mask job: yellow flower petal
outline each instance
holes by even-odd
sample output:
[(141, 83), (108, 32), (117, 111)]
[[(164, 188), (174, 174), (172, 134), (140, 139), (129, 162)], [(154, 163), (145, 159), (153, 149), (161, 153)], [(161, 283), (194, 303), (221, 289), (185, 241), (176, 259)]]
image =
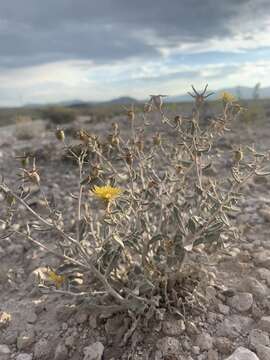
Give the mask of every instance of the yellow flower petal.
[(93, 190), (92, 191), (96, 197), (97, 197), (108, 202), (115, 199), (116, 198), (122, 193), (122, 190), (120, 188), (109, 186), (111, 185), (108, 185), (104, 186), (95, 186)]
[(228, 92), (222, 92), (220, 96), (220, 99), (226, 103), (230, 103), (236, 100), (235, 96)]

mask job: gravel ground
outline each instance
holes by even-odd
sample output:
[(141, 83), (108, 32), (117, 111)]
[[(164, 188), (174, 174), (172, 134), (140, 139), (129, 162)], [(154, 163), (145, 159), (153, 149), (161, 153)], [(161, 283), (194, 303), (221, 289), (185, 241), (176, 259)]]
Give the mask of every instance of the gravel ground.
[[(270, 178), (266, 179), (256, 178), (245, 186), (245, 200), (241, 202), (241, 210), (235, 219), (236, 225), (241, 229), (242, 235), (237, 243), (222, 256), (217, 258), (212, 270), (214, 281), (231, 291), (223, 292), (212, 284), (207, 287), (208, 311), (203, 314), (192, 314), (185, 320), (169, 317), (150, 325), (149, 329), (139, 329), (135, 331), (128, 345), (124, 347), (118, 346), (129, 325), (128, 320), (123, 314), (108, 318), (99, 318), (95, 313), (69, 306), (71, 300), (61, 295), (51, 295), (41, 294), (34, 285), (38, 277), (46, 274), (46, 265), (57, 266), (57, 260), (23, 240), (15, 238), (0, 240), (0, 360), (15, 359), (19, 360), (44, 359), (53, 360), (78, 359), (89, 360), (113, 359), (222, 360), (270, 360), (270, 240), (269, 236), (270, 216)], [(29, 150), (36, 151), (43, 189), (44, 193), (62, 201), (62, 210), (69, 220), (73, 203), (68, 194), (76, 191), (76, 168), (69, 162), (61, 160), (62, 147), (55, 139), (52, 131), (44, 131), (31, 140), (18, 140), (15, 135), (14, 126), (0, 128), (0, 172), (9, 184), (15, 184), (19, 166), (15, 156)], [(240, 124), (223, 140), (219, 142), (221, 149), (229, 154), (234, 144), (256, 144), (262, 152), (270, 148), (270, 124), (269, 120), (259, 125), (246, 127)], [(92, 132), (104, 134), (111, 124), (94, 124), (87, 124)], [(153, 119), (152, 133), (159, 130), (156, 119)], [(226, 159), (220, 165), (222, 170), (226, 165)], [(119, 122), (123, 125), (124, 119), (118, 118)], [(66, 226), (73, 225), (67, 221)], [(38, 201), (32, 198), (33, 204)], [(215, 171), (219, 171), (218, 164)], [(79, 122), (75, 127), (80, 127)]]

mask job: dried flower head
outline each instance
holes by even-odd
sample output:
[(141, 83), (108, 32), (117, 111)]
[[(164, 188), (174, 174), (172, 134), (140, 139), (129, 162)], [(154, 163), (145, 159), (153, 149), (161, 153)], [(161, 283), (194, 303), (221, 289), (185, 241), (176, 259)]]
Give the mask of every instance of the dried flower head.
[(92, 135), (88, 134), (88, 132), (82, 129), (78, 132), (78, 136), (81, 141), (87, 144), (88, 143), (90, 138), (92, 137), (90, 136)]
[(226, 92), (222, 92), (220, 96), (220, 99), (225, 103), (233, 103), (231, 102), (235, 101), (235, 99), (234, 95), (230, 94), (232, 93)]
[(33, 170), (29, 171), (28, 171), (24, 169), (23, 170), (25, 176), (26, 174), (26, 180), (27, 180), (32, 183), (38, 185), (40, 184), (40, 176), (37, 169), (33, 168)]
[(193, 85), (191, 86), (194, 93), (193, 95), (191, 92), (188, 92), (189, 95), (195, 99), (195, 103), (197, 107), (198, 107), (203, 104), (206, 99), (210, 96), (214, 94), (213, 92), (208, 93), (208, 94), (206, 93), (208, 86), (208, 84), (207, 84), (204, 89), (201, 93), (198, 92)]
[(103, 200), (107, 202), (109, 202), (117, 198), (122, 192), (123, 191), (119, 188), (110, 186), (111, 185), (108, 185), (104, 186), (95, 186), (93, 190), (92, 191), (96, 197)]

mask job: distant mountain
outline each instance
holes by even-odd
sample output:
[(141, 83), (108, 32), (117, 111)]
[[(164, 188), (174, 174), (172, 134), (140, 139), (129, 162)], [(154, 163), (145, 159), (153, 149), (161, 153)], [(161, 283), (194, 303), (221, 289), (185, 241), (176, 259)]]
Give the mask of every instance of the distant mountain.
[[(23, 107), (30, 108), (36, 108), (54, 106), (62, 106), (72, 108), (78, 108), (95, 106), (100, 105), (126, 105), (140, 103), (148, 100), (140, 101), (134, 98), (126, 96), (113, 99), (106, 101), (84, 101), (77, 99), (59, 102), (55, 103), (41, 104), (36, 103), (34, 104), (28, 104)], [(216, 100), (222, 92), (226, 91), (229, 92), (238, 98), (239, 97), (244, 100), (253, 98), (253, 87), (238, 86), (238, 87), (220, 89), (215, 91), (213, 95), (208, 99)], [(187, 94), (183, 94), (175, 96), (169, 96), (164, 98), (164, 102), (189, 102), (193, 99)], [(270, 87), (263, 87), (259, 91), (260, 98), (270, 98)]]
[[(254, 89), (255, 88), (251, 87), (237, 86), (239, 87), (221, 89), (214, 91), (214, 94), (208, 99), (216, 100), (222, 92), (226, 91), (234, 95), (235, 96), (245, 100), (250, 99), (252, 99), (253, 95), (253, 91)], [(192, 98), (187, 94), (181, 94), (183, 95), (175, 96), (170, 96), (163, 101), (170, 102), (187, 102), (192, 101)], [(260, 99), (261, 98), (270, 98), (270, 87), (264, 87), (259, 90)]]
[(125, 105), (135, 103), (133, 104), (140, 102), (140, 101), (134, 98), (130, 97), (118, 97), (120, 98), (116, 98), (109, 101), (103, 102), (103, 104), (114, 104)]
[(29, 108), (52, 107), (63, 107), (76, 108), (89, 107), (97, 105), (121, 105), (134, 104), (140, 102), (136, 99), (131, 97), (126, 96), (128, 97), (121, 97), (113, 99), (106, 101), (92, 101), (72, 100), (63, 101), (55, 103), (40, 104), (36, 103), (28, 104), (24, 105), (25, 108)]

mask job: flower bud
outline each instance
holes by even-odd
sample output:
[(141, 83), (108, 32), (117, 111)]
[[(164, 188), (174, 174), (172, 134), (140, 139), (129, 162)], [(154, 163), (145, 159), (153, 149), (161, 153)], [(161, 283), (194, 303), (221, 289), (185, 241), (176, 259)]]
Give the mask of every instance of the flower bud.
[(55, 133), (55, 135), (58, 140), (63, 142), (65, 139), (65, 134), (63, 130), (61, 129), (57, 129)]
[(234, 161), (238, 163), (243, 159), (243, 153), (240, 149), (235, 151), (234, 152)]
[(21, 159), (21, 164), (23, 168), (26, 168), (29, 164), (29, 157), (27, 156), (23, 157)]
[(153, 137), (153, 143), (156, 147), (157, 146), (161, 145), (161, 137), (160, 133), (158, 133), (154, 136)]

